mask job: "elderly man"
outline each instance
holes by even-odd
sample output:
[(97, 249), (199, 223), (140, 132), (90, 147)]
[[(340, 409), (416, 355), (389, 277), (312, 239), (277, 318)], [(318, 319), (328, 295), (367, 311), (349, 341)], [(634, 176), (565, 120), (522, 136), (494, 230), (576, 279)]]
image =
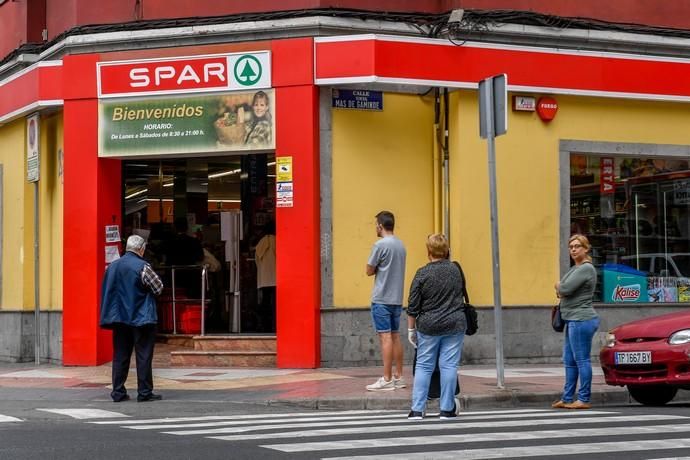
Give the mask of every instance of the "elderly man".
[(116, 402), (130, 400), (125, 385), (128, 374), (131, 355), (134, 348), (136, 355), (138, 402), (161, 400), (161, 395), (153, 393), (152, 361), (156, 336), (157, 313), (155, 296), (162, 292), (163, 284), (160, 278), (143, 258), (146, 244), (145, 240), (137, 235), (131, 235), (127, 241), (125, 255), (108, 266), (104, 277), (102, 288), (100, 326), (113, 331), (112, 391), (111, 398)]

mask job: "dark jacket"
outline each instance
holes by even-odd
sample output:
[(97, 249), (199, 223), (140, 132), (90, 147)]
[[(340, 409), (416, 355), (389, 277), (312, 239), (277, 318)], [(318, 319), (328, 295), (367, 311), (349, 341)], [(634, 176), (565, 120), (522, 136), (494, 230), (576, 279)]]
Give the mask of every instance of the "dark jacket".
[(105, 328), (111, 328), (117, 323), (136, 327), (151, 324), (157, 324), (157, 317), (155, 296), (142, 280), (142, 271), (147, 262), (136, 254), (128, 251), (124, 256), (109, 265), (106, 271), (102, 285), (100, 325)]
[(442, 259), (428, 264), (418, 270), (411, 284), (408, 302), (408, 315), (415, 317), (417, 330), (423, 334), (436, 336), (454, 334), (464, 332), (466, 328), (466, 324), (462, 294), (462, 281), (457, 266), (447, 259)]

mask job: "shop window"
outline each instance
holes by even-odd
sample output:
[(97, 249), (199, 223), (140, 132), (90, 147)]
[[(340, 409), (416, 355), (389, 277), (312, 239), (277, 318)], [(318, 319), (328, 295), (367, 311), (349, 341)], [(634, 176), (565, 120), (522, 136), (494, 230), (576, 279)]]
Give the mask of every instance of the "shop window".
[(690, 171), (689, 162), (686, 158), (629, 156), (619, 157), (585, 154), (570, 154), (570, 233), (582, 233), (588, 237), (592, 245), (592, 260), (600, 275), (595, 300), (604, 303), (620, 303), (637, 302), (690, 303)]

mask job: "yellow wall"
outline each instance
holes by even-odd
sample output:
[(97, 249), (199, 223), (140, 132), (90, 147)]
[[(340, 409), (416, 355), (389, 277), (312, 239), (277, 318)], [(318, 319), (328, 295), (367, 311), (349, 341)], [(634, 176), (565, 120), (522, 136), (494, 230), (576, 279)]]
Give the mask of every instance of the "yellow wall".
[[(559, 236), (560, 228), (559, 140), (570, 140), (664, 144), (690, 144), (690, 132), (687, 128), (690, 106), (682, 104), (595, 98), (556, 96), (559, 107), (556, 119), (549, 123), (542, 122), (535, 113), (510, 112), (508, 133), (496, 139), (502, 293), (502, 303), (506, 305), (546, 305), (556, 301), (553, 286), (559, 276)], [(477, 96), (472, 90), (453, 93), (451, 109), (453, 126), (451, 137), (451, 195), (457, 198), (453, 208), (459, 211), (452, 217), (456, 236), (452, 241), (452, 252), (459, 255), (469, 279), (468, 284), (473, 302), (485, 305), (493, 304), (487, 153), (486, 141), (479, 139)]]
[[(509, 129), (507, 134), (496, 139), (502, 290), (503, 305), (549, 305), (555, 301), (553, 286), (559, 277), (560, 211), (559, 140), (569, 140), (690, 145), (690, 131), (686, 128), (690, 115), (690, 105), (616, 99), (556, 96), (560, 108), (554, 121), (543, 123), (535, 113), (509, 112)], [(384, 112), (333, 110), (333, 256), (334, 302), (336, 307), (367, 306), (373, 281), (364, 275), (364, 269), (371, 245), (375, 241), (374, 216), (382, 208), (396, 213), (397, 233), (408, 247), (407, 287), (417, 268), (426, 263), (424, 239), (433, 230), (432, 165), (432, 146), (433, 105), (431, 99), (410, 95), (385, 94)], [(451, 93), (450, 119), (451, 229), (451, 254), (461, 261), (468, 277), (469, 291), (474, 304), (493, 305), (487, 154), (486, 141), (479, 138), (477, 95), (475, 91), (463, 90)]]
[(432, 142), (433, 98), (410, 95), (384, 94), (384, 112), (333, 109), (332, 113), (333, 129), (332, 167), (333, 175), (333, 253), (334, 305), (340, 307), (359, 307), (369, 305), (373, 278), (365, 276), (365, 268), (371, 247), (376, 240), (375, 215), (382, 210), (394, 212), (396, 219), (396, 235), (403, 240), (408, 251), (406, 277), (407, 287), (417, 268), (426, 262), (425, 238), (433, 229), (432, 174)]
[(40, 192), (41, 199), (40, 228), (40, 277), (41, 281), (40, 294), (40, 304), (42, 309), (60, 310), (62, 306), (62, 273), (63, 236), (62, 227), (63, 193), (60, 159), (57, 152), (63, 150), (63, 123), (62, 112), (43, 119), (41, 125), (41, 152), (45, 153), (41, 158), (41, 169)]
[(3, 166), (2, 215), (2, 291), (1, 308), (15, 310), (24, 308), (25, 302), (25, 264), (26, 256), (25, 223), (26, 206), (25, 202), (29, 197), (30, 188), (25, 179), (25, 157), (26, 153), (25, 132), (25, 119), (21, 119), (0, 127), (0, 162)]
[[(33, 310), (34, 304), (34, 185), (26, 181), (26, 121), (22, 118), (0, 128), (0, 162), (3, 166), (3, 179), (2, 284), (3, 288), (0, 308), (7, 310)], [(40, 217), (40, 249), (41, 309), (61, 309), (62, 299), (62, 187), (58, 172), (57, 150), (62, 148), (62, 115), (58, 114), (41, 118), (40, 131), (41, 166), (39, 187)]]

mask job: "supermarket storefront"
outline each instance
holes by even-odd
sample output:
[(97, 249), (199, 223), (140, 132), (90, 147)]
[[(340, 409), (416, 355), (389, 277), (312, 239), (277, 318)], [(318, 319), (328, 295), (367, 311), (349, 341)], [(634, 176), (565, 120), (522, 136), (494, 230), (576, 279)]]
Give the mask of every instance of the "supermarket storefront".
[[(172, 142), (155, 152), (180, 108), (182, 116), (195, 118), (204, 98), (259, 91), (213, 88), (223, 74), (217, 62), (186, 70), (187, 61), (270, 52), (271, 82), (265, 88), (272, 102), (274, 144), (257, 149), (262, 164), (290, 160), (292, 178), (270, 184), (284, 193), (285, 206), (275, 206), (277, 249), (277, 367), (307, 367), (370, 364), (378, 361), (367, 320), (371, 281), (362, 272), (374, 236), (373, 216), (383, 208), (396, 213), (397, 233), (408, 246), (407, 286), (417, 268), (425, 263), (424, 237), (432, 231), (450, 230), (452, 256), (463, 262), (473, 302), (480, 307), (480, 334), (466, 344), (467, 360), (490, 362), (494, 354), (486, 146), (478, 135), (477, 82), (488, 75), (507, 73), (510, 95), (538, 99), (549, 95), (558, 108), (548, 122), (535, 110), (508, 110), (509, 132), (497, 140), (502, 283), (507, 359), (558, 359), (558, 337), (545, 332), (546, 308), (554, 302), (553, 284), (568, 265), (565, 243), (571, 230), (591, 234), (596, 265), (601, 269), (602, 330), (630, 316), (649, 314), (657, 297), (678, 308), (685, 301), (688, 245), (687, 157), (690, 138), (686, 135), (688, 91), (680, 82), (690, 76), (690, 61), (469, 43), (459, 47), (442, 40), (364, 35), (312, 39), (308, 38), (64, 56), (54, 67), (31, 66), (23, 75), (0, 87), (0, 91), (24, 91), (33, 101), (2, 102), (0, 140), (3, 177), (22, 177), (16, 163), (9, 172), (6, 130), (12, 129), (12, 149), (17, 147), (17, 120), (50, 102), (61, 111), (41, 116), (41, 124), (50, 122), (58, 132), (46, 155), (62, 155), (59, 166), (46, 172), (58, 190), (44, 190), (46, 197), (59, 193), (62, 201), (61, 232), (60, 274), (46, 267), (44, 279), (60, 285), (59, 301), (42, 297), (42, 305), (62, 310), (62, 362), (71, 366), (101, 363), (110, 360), (110, 339), (97, 325), (99, 289), (109, 245), (104, 236), (106, 226), (131, 227), (122, 203), (128, 176), (122, 163), (205, 159), (207, 178), (234, 168), (209, 170), (210, 159), (246, 155), (224, 147), (214, 151), (223, 140), (216, 138), (204, 147)], [(357, 89), (380, 93), (381, 106), (348, 107), (337, 104), (333, 89)], [(108, 145), (98, 131), (104, 115), (151, 127), (138, 140), (126, 132), (109, 132)], [(107, 95), (110, 86), (97, 71), (99, 63), (124, 69), (124, 78), (110, 83), (130, 86)], [(639, 302), (627, 309), (607, 309), (613, 298), (629, 303), (633, 285), (639, 285)], [(445, 165), (434, 126), (448, 129), (448, 161)], [(2, 308), (32, 309), (29, 300), (9, 300), (5, 287)], [(4, 219), (3, 248), (11, 235), (27, 232)], [(432, 88), (450, 88), (447, 98), (440, 97), (440, 121)], [(160, 213), (165, 207), (162, 178), (157, 199)], [(3, 279), (8, 280), (9, 262), (3, 255)], [(184, 129), (201, 137), (203, 127)], [(270, 203), (257, 206), (260, 215)]]

